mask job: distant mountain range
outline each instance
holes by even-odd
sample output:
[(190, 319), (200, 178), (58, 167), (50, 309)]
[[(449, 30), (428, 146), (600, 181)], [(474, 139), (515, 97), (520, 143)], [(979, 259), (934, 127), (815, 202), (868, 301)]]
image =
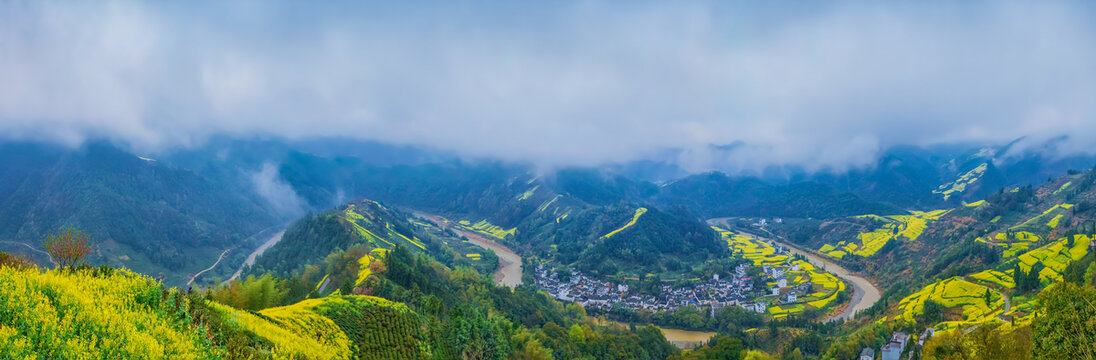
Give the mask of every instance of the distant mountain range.
[[(437, 151), (348, 140), (315, 141), (241, 140), (218, 138), (198, 148), (140, 156), (110, 143), (94, 142), (77, 148), (31, 143), (0, 144), (0, 241), (0, 249), (27, 254), (43, 263), (49, 260), (32, 249), (45, 234), (70, 225), (88, 231), (99, 244), (95, 255), (100, 261), (163, 277), (170, 283), (183, 283), (188, 276), (212, 265), (226, 248), (225, 269), (242, 262), (248, 251), (263, 241), (261, 234), (309, 212), (324, 211), (360, 197), (464, 219), (484, 219), (503, 228), (515, 228), (535, 216), (546, 202), (575, 209), (575, 216), (585, 209), (615, 205), (664, 209), (678, 206), (701, 218), (740, 216), (825, 218), (872, 213), (901, 213), (908, 209), (931, 209), (975, 201), (1004, 187), (1039, 183), (1052, 174), (1090, 167), (1096, 160), (1090, 156), (1052, 157), (1037, 149), (1018, 151), (1013, 144), (997, 147), (960, 146), (889, 149), (874, 166), (838, 174), (805, 172), (789, 169), (759, 177), (710, 172), (662, 180), (661, 175), (682, 173), (672, 163), (649, 161), (592, 168), (568, 168), (541, 174), (529, 166), (486, 160), (463, 160)], [(228, 276), (215, 270), (212, 276)]]

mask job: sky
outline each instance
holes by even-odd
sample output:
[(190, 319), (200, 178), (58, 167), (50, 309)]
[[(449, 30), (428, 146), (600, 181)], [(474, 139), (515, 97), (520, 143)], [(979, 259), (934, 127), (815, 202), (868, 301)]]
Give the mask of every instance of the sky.
[(310, 139), (334, 136), (431, 147), (466, 156), (529, 162), (545, 166), (584, 166), (644, 159), (675, 150), (677, 164), (691, 170), (745, 170), (788, 165), (814, 170), (840, 170), (872, 164), (887, 147), (957, 143), (1003, 143), (1025, 136), (1034, 141), (1068, 135), (1058, 150), (1064, 153), (1092, 152), (1096, 145), (1096, 7), (1086, 2), (969, 1), (705, 2), (511, 2), (463, 1), (314, 4), (307, 2), (12, 2), (0, 2), (0, 138), (46, 140), (76, 145), (89, 139), (112, 139), (150, 150), (197, 146), (214, 135)]

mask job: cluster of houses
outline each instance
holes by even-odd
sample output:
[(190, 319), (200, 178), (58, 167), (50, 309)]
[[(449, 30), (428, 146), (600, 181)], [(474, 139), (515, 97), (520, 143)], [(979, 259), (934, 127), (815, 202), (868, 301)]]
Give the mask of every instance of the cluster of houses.
[(674, 288), (669, 285), (662, 285), (661, 293), (657, 296), (645, 295), (629, 291), (628, 285), (611, 283), (571, 270), (570, 281), (559, 281), (558, 274), (547, 269), (541, 263), (534, 271), (536, 284), (557, 299), (578, 303), (586, 307), (606, 308), (618, 305), (634, 310), (647, 309), (652, 311), (673, 310), (686, 306), (711, 306), (715, 308), (730, 305), (742, 304), (750, 294), (752, 284), (745, 275), (745, 265), (741, 267), (731, 279), (722, 279), (716, 274), (706, 282), (685, 288)]
[[(782, 266), (763, 265), (762, 269), (766, 277), (771, 279), (774, 284), (767, 294), (756, 294), (753, 290), (753, 281), (747, 274), (748, 265), (738, 265), (730, 279), (721, 279), (718, 274), (704, 282), (691, 287), (676, 288), (664, 284), (658, 297), (629, 291), (628, 285), (608, 282), (571, 270), (569, 281), (560, 281), (558, 274), (539, 264), (534, 271), (536, 284), (557, 299), (578, 303), (586, 307), (608, 308), (619, 305), (632, 310), (646, 309), (653, 311), (667, 310), (671, 311), (686, 306), (709, 306), (713, 313), (723, 306), (739, 306), (758, 313), (765, 313), (770, 305), (777, 303), (789, 304), (797, 302), (799, 294), (810, 293), (812, 285), (809, 280), (798, 284), (792, 284), (783, 276), (790, 271), (799, 271), (799, 265), (790, 262)], [(767, 298), (776, 298), (768, 300), (753, 300), (758, 295)]]

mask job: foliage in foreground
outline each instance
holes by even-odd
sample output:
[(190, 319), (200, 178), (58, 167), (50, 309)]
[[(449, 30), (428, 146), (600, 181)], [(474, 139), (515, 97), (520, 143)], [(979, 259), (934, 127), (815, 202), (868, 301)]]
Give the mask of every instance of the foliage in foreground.
[(77, 359), (90, 358), (161, 358), (214, 359), (223, 357), (223, 350), (207, 341), (203, 330), (190, 321), (186, 296), (175, 289), (168, 290), (152, 279), (128, 271), (109, 268), (92, 268), (43, 271), (33, 267), (27, 268), (0, 267), (0, 352), (14, 358), (32, 357)]

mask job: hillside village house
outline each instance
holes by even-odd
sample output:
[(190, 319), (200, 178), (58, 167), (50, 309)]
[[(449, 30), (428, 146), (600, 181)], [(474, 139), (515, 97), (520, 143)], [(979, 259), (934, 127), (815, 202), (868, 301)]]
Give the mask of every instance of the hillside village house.
[(859, 360), (874, 360), (874, 357), (875, 353), (874, 349), (869, 347), (866, 347), (862, 349), (862, 350), (859, 357)]
[(882, 354), (881, 358), (884, 360), (899, 360), (901, 354), (905, 347), (909, 337), (908, 333), (902, 332), (893, 333), (891, 342), (882, 347)]

